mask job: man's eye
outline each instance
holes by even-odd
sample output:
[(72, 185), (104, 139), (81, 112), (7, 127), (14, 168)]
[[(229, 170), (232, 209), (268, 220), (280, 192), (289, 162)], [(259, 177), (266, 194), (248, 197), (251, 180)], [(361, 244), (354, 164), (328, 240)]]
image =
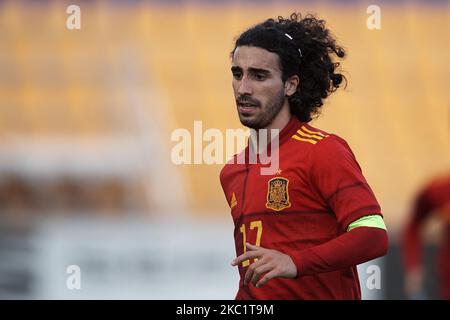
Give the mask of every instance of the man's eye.
[(262, 74), (256, 74), (255, 77), (256, 80), (261, 81), (265, 80), (266, 78), (266, 76)]
[(233, 76), (236, 80), (240, 80), (242, 77), (242, 73), (238, 72), (233, 72)]

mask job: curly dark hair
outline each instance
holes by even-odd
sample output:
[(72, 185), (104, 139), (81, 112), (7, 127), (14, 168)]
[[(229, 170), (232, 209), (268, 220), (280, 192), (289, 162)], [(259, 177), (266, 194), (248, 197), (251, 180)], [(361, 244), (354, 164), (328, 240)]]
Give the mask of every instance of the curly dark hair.
[(345, 76), (338, 71), (340, 63), (335, 61), (333, 55), (343, 59), (346, 53), (342, 47), (337, 45), (335, 39), (325, 25), (326, 21), (317, 19), (313, 14), (307, 14), (303, 19), (300, 13), (293, 13), (286, 19), (280, 16), (276, 19), (269, 19), (248, 29), (238, 37), (231, 55), (231, 57), (238, 46), (253, 46), (262, 48), (277, 54), (280, 59), (283, 83), (294, 74), (299, 75), (300, 81), (296, 93), (288, 98), (291, 112), (302, 121), (310, 121), (313, 116), (317, 115), (326, 98), (333, 92), (337, 90), (343, 81), (347, 83)]

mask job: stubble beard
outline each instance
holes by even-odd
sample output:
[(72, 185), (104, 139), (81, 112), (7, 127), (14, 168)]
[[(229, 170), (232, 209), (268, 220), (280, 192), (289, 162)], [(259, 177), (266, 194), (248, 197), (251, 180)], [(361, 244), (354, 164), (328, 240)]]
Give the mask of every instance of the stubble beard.
[(251, 129), (257, 130), (265, 128), (269, 126), (281, 110), (283, 106), (285, 98), (284, 90), (280, 90), (274, 98), (269, 101), (264, 109), (260, 106), (257, 107), (260, 108), (260, 111), (256, 118), (252, 119), (253, 118), (248, 118), (239, 113), (240, 122), (245, 126)]

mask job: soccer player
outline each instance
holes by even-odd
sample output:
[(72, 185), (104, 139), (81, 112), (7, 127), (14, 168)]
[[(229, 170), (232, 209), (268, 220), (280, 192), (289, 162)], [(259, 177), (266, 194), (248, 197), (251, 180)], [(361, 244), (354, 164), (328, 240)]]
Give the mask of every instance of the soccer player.
[(235, 226), (234, 234), (237, 257), (231, 263), (239, 269), (240, 281), (236, 299), (360, 299), (361, 295), (356, 265), (383, 255), (387, 252), (388, 238), (380, 207), (349, 146), (342, 138), (307, 124), (319, 110), (327, 96), (341, 85), (344, 78), (337, 70), (339, 65), (334, 56), (343, 58), (346, 52), (336, 43), (323, 21), (309, 15), (292, 14), (289, 18), (270, 19), (247, 30), (238, 37), (232, 52), (232, 83), (241, 124), (257, 131), (264, 129), (279, 129), (277, 154), (279, 161), (278, 170), (272, 175), (261, 175), (262, 161), (250, 161), (250, 146), (243, 151), (246, 161), (238, 161), (239, 155), (226, 164), (220, 175), (221, 184), (230, 207)]
[(423, 189), (418, 192), (415, 202), (413, 206), (411, 215), (404, 232), (402, 241), (403, 259), (405, 270), (405, 290), (409, 299), (419, 299), (426, 298), (423, 288), (424, 274), (422, 264), (422, 259), (421, 250), (422, 240), (420, 236), (420, 229), (432, 214), (436, 214), (445, 225), (445, 232), (443, 241), (440, 246), (438, 254), (437, 264), (439, 275), (439, 297), (442, 299), (450, 299), (450, 174), (431, 180)]

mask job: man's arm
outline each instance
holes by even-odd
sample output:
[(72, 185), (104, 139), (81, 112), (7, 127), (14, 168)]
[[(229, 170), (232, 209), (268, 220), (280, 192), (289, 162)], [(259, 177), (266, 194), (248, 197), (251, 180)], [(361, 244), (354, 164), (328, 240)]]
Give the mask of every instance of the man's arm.
[(388, 249), (388, 238), (386, 228), (380, 215), (374, 216), (366, 216), (356, 221), (350, 225), (347, 232), (328, 242), (302, 251), (292, 258), (298, 270), (298, 276), (308, 275), (334, 271), (356, 265), (376, 258), (385, 255)]
[(234, 260), (232, 265), (237, 265), (244, 260), (257, 258), (258, 260), (249, 266), (244, 279), (244, 284), (251, 282), (258, 287), (265, 284), (271, 279), (277, 277), (293, 278), (301, 276), (334, 271), (356, 265), (376, 258), (385, 255), (388, 249), (388, 238), (385, 225), (380, 215), (374, 215), (372, 216), (366, 216), (349, 225), (348, 231), (338, 237), (323, 244), (303, 250), (290, 256), (278, 251), (254, 246), (247, 244), (248, 251)]

